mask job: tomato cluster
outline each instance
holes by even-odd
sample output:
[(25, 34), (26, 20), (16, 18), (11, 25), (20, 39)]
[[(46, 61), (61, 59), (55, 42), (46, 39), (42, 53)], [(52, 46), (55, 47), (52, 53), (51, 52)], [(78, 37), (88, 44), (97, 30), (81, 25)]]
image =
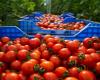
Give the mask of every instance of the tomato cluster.
[(58, 30), (80, 30), (85, 27), (85, 22), (81, 21), (82, 22), (74, 22), (66, 23), (62, 23), (64, 19), (59, 17), (60, 16), (49, 14), (45, 14), (43, 17), (37, 18), (41, 21), (36, 23), (36, 24), (43, 29), (46, 29), (51, 30), (49, 29), (53, 30), (55, 29)]
[(100, 80), (99, 76), (100, 74), (100, 38), (95, 37), (89, 38), (85, 38), (82, 43), (78, 40), (74, 40), (72, 41), (68, 40), (64, 40), (60, 38), (52, 36), (53, 35), (45, 35), (44, 38), (41, 34), (37, 34), (36, 33), (35, 38), (30, 39), (26, 37), (18, 38), (12, 41), (9, 37), (2, 37), (0, 40), (0, 80)]

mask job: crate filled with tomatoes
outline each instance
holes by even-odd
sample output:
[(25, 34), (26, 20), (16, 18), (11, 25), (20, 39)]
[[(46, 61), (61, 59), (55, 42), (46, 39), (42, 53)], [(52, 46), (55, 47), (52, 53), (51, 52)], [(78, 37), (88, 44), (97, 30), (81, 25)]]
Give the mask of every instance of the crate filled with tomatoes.
[[(13, 39), (13, 40), (6, 36), (0, 37), (0, 80), (100, 80), (100, 41), (100, 37), (89, 37), (85, 38), (81, 43), (80, 41), (75, 39), (73, 40), (65, 40), (61, 38), (53, 36), (49, 34), (44, 36), (43, 35), (39, 33), (33, 36), (35, 37), (30, 39), (26, 37), (21, 37)], [(15, 33), (14, 35), (16, 35)]]

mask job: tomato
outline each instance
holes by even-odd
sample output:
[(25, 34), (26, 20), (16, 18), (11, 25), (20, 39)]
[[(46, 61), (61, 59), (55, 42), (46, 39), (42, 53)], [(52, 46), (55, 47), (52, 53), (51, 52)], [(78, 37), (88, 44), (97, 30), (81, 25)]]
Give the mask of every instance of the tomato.
[(8, 37), (2, 37), (1, 40), (3, 43), (6, 43), (10, 41), (10, 38)]
[(61, 61), (59, 57), (55, 55), (53, 55), (50, 57), (50, 61), (55, 65), (53, 66), (58, 67), (61, 63)]
[(100, 50), (100, 43), (93, 43), (93, 48), (97, 50)]
[(61, 67), (57, 67), (54, 72), (56, 72), (54, 73), (58, 76), (56, 77), (64, 77), (68, 76), (68, 69), (67, 71), (66, 67), (60, 66)]
[(34, 65), (37, 64), (38, 64), (36, 60), (31, 61), (33, 60), (25, 62), (24, 62), (21, 67), (21, 69), (24, 75), (29, 75), (33, 73), (34, 73)]
[(64, 59), (68, 58), (71, 54), (70, 50), (67, 48), (64, 48), (60, 49), (59, 53), (59, 57), (63, 58)]
[(67, 63), (69, 67), (76, 66), (78, 63), (78, 57), (76, 56), (71, 56), (67, 59)]
[(30, 76), (28, 79), (29, 80), (44, 80), (44, 78), (40, 75), (36, 73), (35, 73), (31, 75)]
[(45, 80), (57, 80), (57, 77), (55, 73), (51, 72), (46, 72), (45, 74), (44, 72), (43, 78), (44, 76)]
[(42, 38), (42, 34), (37, 33), (35, 36), (35, 38), (43, 39)]
[(17, 74), (13, 72), (8, 72), (10, 73), (4, 73), (6, 74), (2, 75), (1, 80), (19, 80), (18, 74)]
[(24, 50), (19, 50), (17, 54), (18, 59), (22, 61), (22, 60), (26, 60), (27, 59), (28, 51), (23, 49)]
[(97, 52), (94, 50), (96, 49), (91, 48), (87, 49), (86, 53), (89, 54)]
[(80, 72), (79, 75), (79, 80), (96, 80), (96, 78), (94, 74), (95, 73), (91, 73), (93, 72), (86, 70), (84, 70)]
[(14, 45), (10, 45), (9, 47), (8, 45), (8, 50), (17, 50), (16, 46)]
[(42, 43), (39, 48), (39, 49), (41, 52), (47, 49), (47, 45), (44, 43)]
[(26, 50), (30, 50), (30, 46), (28, 45), (24, 45), (24, 49)]
[(43, 68), (47, 71), (52, 71), (54, 68), (54, 64), (50, 61), (45, 61), (41, 63), (40, 62), (40, 66)]
[(41, 55), (41, 53), (40, 52), (32, 51), (34, 52), (30, 53), (30, 57), (33, 59), (35, 59), (39, 60)]
[(18, 60), (16, 60), (11, 63), (11, 68), (14, 70), (20, 70), (21, 68), (21, 62)]
[(47, 45), (48, 48), (52, 48), (54, 44), (53, 42), (48, 42)]
[(4, 52), (0, 52), (0, 61), (4, 61), (4, 57), (5, 53)]
[(100, 62), (97, 62), (95, 68), (97, 73), (100, 74)]
[(92, 38), (85, 38), (83, 41), (83, 45), (87, 48), (88, 48), (92, 47), (93, 43)]
[(70, 50), (75, 52), (79, 47), (80, 42), (76, 40), (72, 40), (74, 41), (70, 41), (66, 43), (66, 48), (68, 48)]
[(53, 38), (48, 38), (46, 41), (46, 43), (53, 42), (51, 43), (55, 43), (55, 39), (52, 37)]
[(15, 45), (17, 50), (20, 50), (22, 45), (19, 43), (15, 44), (13, 45)]
[(11, 62), (15, 60), (16, 58), (16, 53), (13, 51), (8, 51), (4, 56), (4, 61), (7, 62)]
[(23, 45), (27, 45), (29, 43), (29, 39), (27, 37), (24, 37), (20, 38), (20, 43)]
[(63, 80), (79, 80), (77, 78), (73, 77), (67, 77)]
[(3, 45), (3, 44), (0, 40), (0, 49)]
[(80, 48), (79, 46), (78, 52), (82, 53), (86, 53), (87, 49), (86, 47), (82, 46)]
[(79, 73), (79, 69), (77, 67), (73, 67), (69, 69), (69, 76), (75, 77), (78, 78)]
[(92, 53), (90, 54), (93, 60), (94, 63), (95, 61), (95, 63), (100, 61), (100, 55), (97, 53)]
[(52, 48), (54, 52), (58, 52), (60, 49), (64, 48), (64, 45), (63, 45), (59, 43), (55, 44)]
[(52, 35), (48, 34), (49, 35), (45, 35), (44, 38), (45, 42), (48, 38), (52, 38)]
[(29, 40), (29, 43), (31, 47), (35, 48), (39, 47), (41, 43), (40, 41), (41, 40), (37, 38), (33, 38)]
[(41, 55), (42, 58), (47, 60), (47, 58), (48, 60), (50, 56), (50, 52), (48, 50), (44, 50)]
[(26, 78), (23, 74), (19, 73), (18, 75), (19, 79), (17, 80), (26, 80)]

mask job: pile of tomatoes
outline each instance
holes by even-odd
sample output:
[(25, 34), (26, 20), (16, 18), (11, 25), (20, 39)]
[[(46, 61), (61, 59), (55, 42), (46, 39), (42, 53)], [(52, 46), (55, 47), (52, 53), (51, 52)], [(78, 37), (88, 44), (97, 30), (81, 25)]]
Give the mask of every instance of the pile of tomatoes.
[(85, 25), (85, 22), (81, 21), (82, 22), (74, 22), (66, 23), (62, 23), (64, 19), (59, 17), (60, 16), (49, 14), (45, 14), (43, 17), (39, 18), (37, 18), (41, 21), (36, 23), (37, 25), (38, 26), (42, 28), (43, 29), (52, 30), (56, 29), (54, 30), (80, 30), (85, 27), (86, 23)]
[(60, 38), (56, 37), (53, 36), (48, 34), (48, 35), (43, 36), (40, 34), (36, 34), (35, 37), (30, 39), (26, 37), (18, 38), (12, 41), (9, 37), (4, 37), (0, 38), (0, 80), (100, 80), (99, 75), (100, 77), (100, 38), (95, 37), (89, 38), (85, 38), (82, 43), (78, 40), (74, 40), (72, 41), (68, 40), (64, 40)]

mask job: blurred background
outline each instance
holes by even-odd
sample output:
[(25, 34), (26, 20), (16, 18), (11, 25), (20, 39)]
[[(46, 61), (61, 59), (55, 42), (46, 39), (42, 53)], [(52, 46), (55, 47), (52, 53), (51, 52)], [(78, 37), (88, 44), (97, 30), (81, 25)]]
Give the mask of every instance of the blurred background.
[(44, 13), (50, 13), (54, 14), (59, 15), (65, 12), (70, 12), (74, 14), (75, 16), (75, 17), (83, 19), (88, 19), (94, 21), (100, 22), (100, 0), (0, 0), (0, 25), (17, 25), (17, 20), (21, 17), (25, 15), (27, 15), (31, 14), (31, 13), (36, 11), (40, 11)]

